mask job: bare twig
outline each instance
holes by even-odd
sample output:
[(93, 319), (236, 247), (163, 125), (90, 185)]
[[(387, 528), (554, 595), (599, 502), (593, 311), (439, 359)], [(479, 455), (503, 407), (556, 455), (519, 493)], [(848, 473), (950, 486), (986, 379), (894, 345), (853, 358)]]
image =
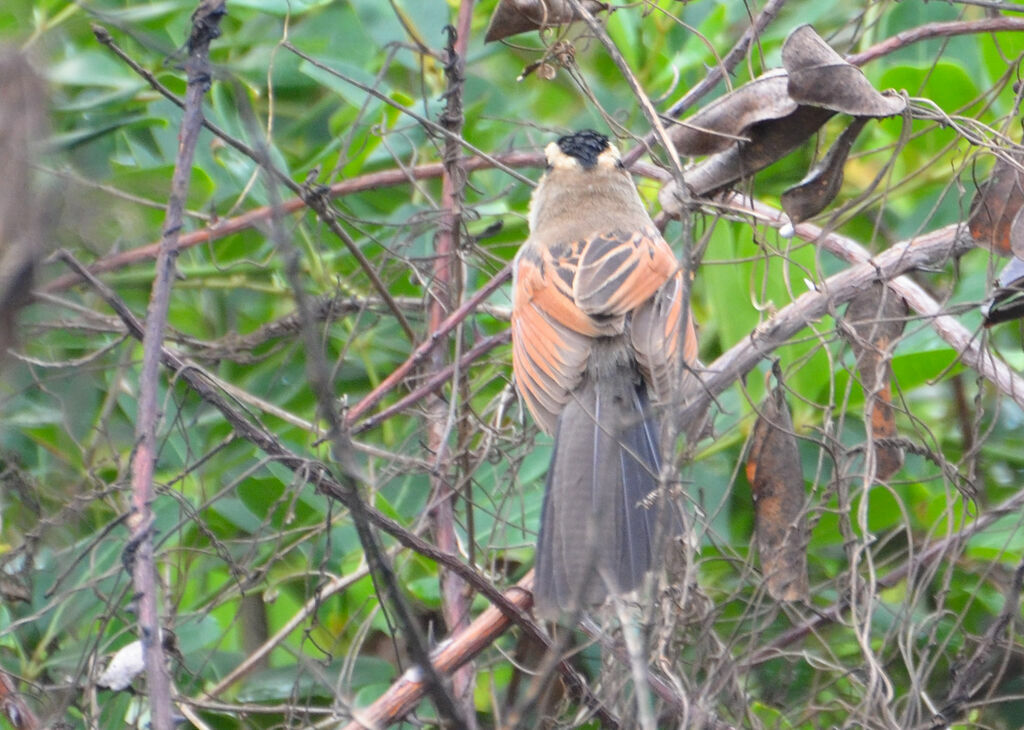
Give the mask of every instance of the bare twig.
[[(172, 375), (185, 383), (221, 413), (230, 426), (243, 438), (252, 443), (267, 455), (295, 473), (299, 478), (315, 487), (318, 491), (352, 509), (353, 497), (351, 490), (335, 479), (328, 467), (319, 461), (297, 455), (285, 447), (273, 433), (229, 402), (204, 378), (199, 369), (187, 363), (177, 354), (164, 347), (161, 351), (161, 361)], [(369, 505), (361, 506), (368, 522), (396, 539), (398, 543), (456, 573), (538, 641), (543, 641), (544, 633), (525, 612), (509, 600), (484, 576), (453, 554), (445, 552), (406, 529), (396, 521)], [(123, 321), (132, 337), (142, 339), (144, 327), (116, 293), (93, 275), (67, 251), (59, 251), (57, 256), (88, 282)]]
[(462, 355), (457, 362), (446, 366), (441, 370), (433, 373), (424, 383), (393, 404), (353, 426), (353, 433), (358, 434), (376, 426), (396, 414), (410, 408), (420, 402), (430, 394), (435, 392), (451, 379), (457, 369), (464, 369), (491, 350), (510, 341), (510, 331), (505, 331), (482, 339)]
[[(951, 549), (965, 544), (973, 537), (983, 532), (1004, 517), (1019, 515), (1024, 506), (1024, 490), (1020, 490), (1011, 497), (992, 509), (986, 511), (957, 533), (925, 545), (917, 553), (916, 557), (908, 560), (878, 579), (875, 590), (885, 590), (917, 576), (924, 569)], [(741, 667), (745, 670), (775, 658), (780, 650), (802, 639), (826, 625), (840, 620), (850, 605), (848, 598), (844, 598), (806, 621), (780, 635), (742, 662)]]
[(210, 87), (209, 45), (219, 34), (219, 23), (225, 12), (223, 0), (202, 0), (193, 15), (185, 65), (187, 84), (185, 108), (179, 135), (180, 142), (172, 180), (143, 341), (143, 362), (139, 380), (139, 395), (135, 437), (136, 443), (131, 462), (132, 512), (128, 522), (132, 535), (124, 553), (125, 564), (130, 566), (135, 586), (140, 637), (144, 651), (152, 727), (158, 730), (171, 730), (174, 725), (171, 701), (170, 682), (160, 638), (160, 621), (152, 533), (154, 519), (151, 506), (154, 494), (153, 473), (156, 457), (156, 433), (159, 417), (157, 400), (161, 350), (178, 250), (177, 245), (189, 183), (195, 147), (202, 121), (202, 98)]
[(392, 390), (415, 368), (421, 365), (439, 341), (461, 323), (473, 311), (477, 305), (511, 277), (511, 266), (509, 265), (496, 274), (488, 283), (437, 326), (431, 334), (430, 338), (419, 345), (404, 363), (397, 368), (361, 401), (349, 410), (346, 417), (347, 423), (351, 425), (360, 416), (376, 404), (385, 395)]
[[(682, 396), (687, 405), (682, 416), (684, 420), (703, 412), (711, 399), (721, 393), (740, 377), (747, 373), (764, 357), (782, 344), (808, 324), (848, 300), (873, 281), (887, 282), (913, 269), (932, 267), (943, 261), (956, 258), (975, 246), (968, 236), (958, 235), (960, 227), (954, 224), (894, 246), (872, 259), (830, 277), (767, 320), (748, 338), (731, 348), (700, 374), (699, 383), (689, 385)], [(926, 314), (935, 318), (938, 331), (947, 330), (956, 343), (964, 361), (986, 373), (1000, 389), (1024, 407), (1024, 382), (1005, 366), (983, 351), (969, 333), (951, 318), (940, 314), (936, 303), (934, 309)], [(912, 287), (905, 286), (900, 290), (906, 298)], [(917, 304), (908, 297), (911, 307), (924, 306), (922, 299)]]
[[(752, 24), (746, 29), (740, 39), (719, 63), (714, 66), (703, 79), (694, 86), (668, 109), (668, 115), (674, 117), (681, 115), (713, 89), (742, 61), (752, 43), (775, 17), (787, 0), (769, 0)], [(646, 134), (641, 142), (623, 155), (623, 163), (629, 166), (648, 150), (655, 139), (655, 132)]]
[[(316, 400), (318, 414), (328, 426), (333, 458), (338, 468), (337, 486), (345, 495), (357, 535), (383, 606), (389, 608), (396, 619), (404, 643), (414, 664), (422, 673), (431, 699), (440, 717), (457, 727), (463, 727), (465, 723), (443, 679), (432, 666), (424, 637), (398, 582), (397, 577), (370, 521), (367, 508), (360, 493), (361, 471), (355, 460), (349, 432), (336, 408), (331, 373), (317, 328), (311, 298), (306, 291), (301, 268), (301, 253), (281, 225), (280, 202), (277, 187), (268, 171), (268, 192), (271, 204), (271, 231), (275, 245), (284, 262), (284, 271), (296, 302), (304, 345), (307, 377)], [(257, 148), (258, 161), (263, 169), (269, 168), (269, 151), (262, 142), (252, 114), (247, 117), (253, 138), (259, 140)], [(311, 207), (321, 208), (321, 217), (326, 221), (330, 216), (325, 199), (315, 193), (304, 196)]]
[[(874, 258), (861, 246), (851, 239), (832, 232), (827, 233), (818, 226), (810, 223), (801, 223), (795, 227), (795, 234), (805, 240), (815, 242), (826, 250), (851, 263), (872, 267), (887, 262), (885, 268), (901, 272), (919, 268), (918, 264), (906, 266), (909, 260), (922, 256), (931, 260), (923, 262), (920, 267), (928, 268), (957, 257), (972, 249), (974, 245), (961, 224), (954, 224), (895, 246)], [(982, 347), (978, 337), (961, 324), (955, 317), (942, 313), (942, 307), (917, 283), (905, 276), (882, 277), (883, 268), (879, 268), (879, 280), (884, 280), (892, 291), (905, 299), (912, 309), (929, 319), (936, 332), (957, 351), (959, 359), (990, 381), (1001, 391), (1024, 408), (1024, 380)], [(782, 211), (757, 202), (750, 210), (774, 225), (779, 226), (786, 222)], [(732, 196), (732, 202), (742, 208), (747, 206), (740, 195)], [(829, 293), (830, 287), (826, 281), (821, 288)], [(834, 278), (838, 278), (850, 273), (853, 269)]]
[[(448, 26), (445, 30), (448, 38), (444, 54), (444, 65), (447, 82), (445, 105), (440, 118), (441, 124), (448, 132), (443, 145), (444, 173), (442, 177), (441, 215), (434, 245), (433, 273), (427, 316), (432, 341), (444, 344), (448, 338), (434, 334), (462, 296), (462, 279), (459, 255), (466, 174), (460, 142), (464, 121), (462, 98), (464, 84), (465, 56), (468, 47), (473, 0), (460, 0), (457, 27)], [(452, 485), (453, 470), (445, 467), (450, 461), (448, 442), (454, 419), (459, 443), (465, 442), (466, 419), (458, 417), (462, 398), (466, 396), (464, 371), (456, 366), (451, 372), (453, 380), (451, 409), (433, 390), (426, 398), (427, 444), (435, 463), (430, 475), (433, 498), (430, 513), (436, 542), (441, 549), (454, 553), (458, 551), (455, 512), (456, 492)], [(457, 575), (443, 569), (439, 573), (442, 614), (449, 634), (463, 631), (469, 626), (471, 597), (467, 586)], [(467, 663), (452, 673), (453, 690), (468, 728), (477, 727), (474, 701), (475, 671), (472, 663)], [(447, 369), (447, 348), (434, 346), (427, 359), (429, 369), (434, 373)], [(472, 513), (471, 499), (464, 500), (469, 526)], [(461, 345), (461, 323), (456, 328), (457, 342)], [(468, 542), (472, 544), (473, 536), (470, 528)]]
[(636, 98), (653, 131), (654, 137), (666, 152), (671, 163), (671, 173), (682, 190), (682, 164), (677, 151), (668, 136), (660, 116), (630, 67), (604, 28), (580, 0), (569, 0), (574, 12), (582, 18), (602, 43)]
[[(378, 293), (390, 307), (399, 324), (410, 340), (415, 340), (413, 331), (399, 308), (394, 304), (390, 292), (380, 278), (375, 268), (348, 234), (338, 223), (335, 216), (319, 191), (305, 189), (278, 169), (268, 161), (263, 167), (274, 180), (300, 196), (301, 203), (316, 212), (322, 221), (342, 242), (360, 265)], [(184, 104), (168, 89), (117, 45), (107, 30), (101, 26), (93, 24), (92, 29), (97, 40), (113, 52), (163, 96), (180, 107), (185, 108)], [(225, 142), (259, 164), (259, 157), (256, 151), (217, 126), (204, 120), (203, 125)], [(270, 205), (264, 209), (267, 218), (270, 214)], [(126, 254), (138, 253), (139, 249)], [(55, 291), (47, 287), (46, 291)]]
[(846, 58), (851, 64), (860, 66), (915, 43), (933, 38), (948, 37), (973, 34), (1024, 30), (1024, 19), (998, 16), (975, 20), (928, 23), (896, 34), (859, 53), (852, 54)]
[[(369, 173), (332, 184), (323, 193), (330, 198), (337, 198), (369, 190), (406, 184), (413, 180), (437, 179), (443, 174), (444, 164), (428, 163), (410, 168)], [(205, 244), (266, 223), (271, 217), (271, 206), (263, 206), (235, 217), (219, 221), (205, 229), (182, 235), (179, 240), (179, 250)], [(160, 243), (152, 243), (108, 256), (89, 265), (89, 272), (96, 274), (112, 271), (156, 258)], [(520, 151), (496, 155), (495, 158), (508, 167), (542, 167), (544, 163), (543, 152)], [(39, 289), (43, 293), (52, 293), (65, 290), (81, 282), (75, 273), (54, 278)], [(490, 158), (473, 157), (465, 159), (463, 164), (467, 172), (494, 167)], [(280, 211), (289, 214), (303, 210), (308, 204), (300, 197), (282, 201)], [(650, 166), (641, 165), (633, 168), (642, 174), (651, 174)]]

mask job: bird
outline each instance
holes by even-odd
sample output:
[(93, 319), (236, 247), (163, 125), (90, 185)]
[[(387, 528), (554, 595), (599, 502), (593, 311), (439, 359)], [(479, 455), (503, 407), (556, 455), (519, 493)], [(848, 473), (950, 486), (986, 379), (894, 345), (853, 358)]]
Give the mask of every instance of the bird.
[(682, 534), (682, 517), (677, 504), (653, 496), (661, 476), (661, 425), (656, 406), (667, 406), (698, 354), (694, 324), (685, 305), (683, 272), (673, 252), (652, 221), (614, 144), (597, 131), (585, 130), (561, 137), (545, 146), (546, 169), (532, 195), (529, 212), (529, 236), (515, 256), (511, 331), (514, 377), (518, 393), (540, 429), (555, 436), (552, 461), (548, 471), (536, 551), (534, 605), (540, 615), (558, 615), (603, 602), (610, 593), (624, 594), (637, 588), (655, 561), (656, 537)]

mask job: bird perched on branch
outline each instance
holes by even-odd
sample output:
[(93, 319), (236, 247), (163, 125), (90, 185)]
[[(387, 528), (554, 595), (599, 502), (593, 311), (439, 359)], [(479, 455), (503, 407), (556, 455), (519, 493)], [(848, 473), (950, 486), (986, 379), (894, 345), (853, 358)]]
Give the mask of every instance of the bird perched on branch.
[(561, 138), (546, 147), (547, 168), (533, 195), (529, 214), (530, 236), (516, 256), (512, 318), (513, 364), (518, 391), (542, 430), (555, 435), (554, 455), (548, 474), (536, 558), (536, 605), (542, 614), (602, 602), (609, 592), (620, 593), (636, 588), (653, 562), (656, 536), (680, 534), (683, 525), (676, 504), (651, 496), (658, 486), (661, 466), (660, 424), (652, 406), (669, 403), (684, 370), (696, 357), (696, 336), (683, 297), (683, 275), (671, 249), (652, 222), (615, 147), (600, 133), (584, 131)]

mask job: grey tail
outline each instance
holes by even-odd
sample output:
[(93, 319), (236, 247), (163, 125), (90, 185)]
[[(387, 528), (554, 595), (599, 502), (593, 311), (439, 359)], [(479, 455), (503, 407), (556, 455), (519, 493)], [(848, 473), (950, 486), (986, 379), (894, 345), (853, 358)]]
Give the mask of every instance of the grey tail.
[[(658, 487), (660, 470), (659, 425), (650, 408), (644, 383), (628, 370), (598, 379), (591, 372), (565, 408), (558, 421), (552, 464), (548, 473), (536, 558), (535, 604), (541, 615), (553, 615), (603, 601), (609, 592), (622, 593), (638, 587), (653, 563), (659, 524), (658, 499), (647, 505), (644, 500)], [(661, 535), (679, 535), (683, 526), (677, 507), (671, 504), (670, 515), (661, 526)]]

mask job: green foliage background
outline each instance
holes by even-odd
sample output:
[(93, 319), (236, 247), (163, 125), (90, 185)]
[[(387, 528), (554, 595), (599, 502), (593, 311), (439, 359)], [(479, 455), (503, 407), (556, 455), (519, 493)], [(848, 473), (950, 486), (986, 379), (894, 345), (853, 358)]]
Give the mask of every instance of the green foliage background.
[[(741, 462), (770, 361), (718, 399), (714, 438), (700, 443), (685, 472), (701, 545), (693, 577), (702, 599), (674, 615), (664, 669), (711, 712), (739, 727), (925, 727), (961, 666), (1003, 610), (1024, 546), (1020, 513), (1012, 513), (897, 586), (874, 591), (875, 581), (1021, 491), (1024, 413), (968, 368), (922, 317), (911, 320), (894, 356), (901, 434), (920, 447), (887, 485), (862, 476), (847, 485), (851, 509), (840, 508), (835, 465), (864, 441), (864, 397), (833, 319), (824, 317), (779, 350), (811, 498), (811, 606), (782, 606), (764, 596), (751, 549), (752, 505)], [(401, 638), (380, 608), (349, 514), (244, 440), (180, 381), (166, 379), (162, 387), (156, 536), (166, 622), (177, 638), (174, 685), (212, 727), (292, 727), (370, 703), (401, 673)], [(77, 285), (42, 296), (21, 314), (18, 355), (7, 360), (2, 387), (0, 577), (28, 593), (0, 602), (0, 663), (42, 715), (96, 728), (140, 723), (141, 699), (94, 686), (108, 655), (135, 638), (131, 583), (122, 563), (141, 349), (89, 287)], [(353, 0), (349, 2), (232, 2), (211, 55), (217, 72), (204, 111), (233, 137), (249, 140), (255, 118), (277, 166), (295, 179), (327, 184), (439, 160), (443, 141), (403, 112), (438, 119), (446, 86), (443, 63), (418, 48), (440, 49), (457, 2)], [(89, 24), (101, 23), (128, 54), (180, 97), (184, 92), (181, 51), (192, 3), (13, 1), (0, 11), (0, 34), (29, 54), (49, 83), (53, 130), (41, 130), (38, 188), (46, 198), (51, 243), (88, 262), (158, 241), (177, 143), (180, 111), (95, 40)], [(168, 342), (231, 390), (231, 396), (297, 453), (328, 461), (298, 330), (269, 330), (296, 308), (266, 222), (182, 252), (171, 302)], [(437, 178), (375, 186), (334, 200), (337, 216), (413, 323), (418, 342), (410, 343), (345, 246), (308, 210), (286, 218), (287, 232), (301, 251), (305, 291), (344, 299), (348, 308), (320, 326), (341, 408), (357, 404), (423, 340), (441, 184)], [(537, 433), (513, 396), (507, 346), (471, 363), (467, 391), (443, 390), (469, 431), (445, 472), (472, 490), (472, 521), (462, 500), (455, 505), (463, 547), (499, 588), (512, 584), (529, 568), (551, 442)], [(494, 1), (476, 6), (464, 84), (465, 140), (488, 153), (539, 149), (559, 133), (590, 126), (607, 132), (603, 111), (628, 135), (643, 136), (649, 127), (621, 74), (595, 39), (574, 43), (580, 85), (565, 71), (516, 79), (544, 48), (536, 33), (485, 46), (481, 39)], [(847, 165), (844, 191), (822, 219), (877, 252), (906, 237), (964, 219), (971, 193), (994, 159), (948, 124), (890, 118), (868, 125)], [(695, 235), (710, 237), (693, 289), (703, 362), (711, 362), (802, 292), (847, 265), (813, 246), (709, 207), (694, 219)], [(1019, 142), (1015, 89), (1024, 38), (1019, 32), (937, 38), (907, 45), (864, 66), (871, 82), (929, 101), (952, 117), (977, 120)], [(646, 92), (665, 110), (736, 42), (757, 9), (735, 3), (657, 1), (622, 6), (606, 27)], [(729, 81), (734, 86), (780, 63), (780, 43), (795, 26), (808, 22), (846, 54), (930, 22), (983, 18), (982, 9), (912, 0), (858, 4), (801, 0), (786, 5)], [(356, 437), (371, 504), (427, 538), (433, 455), (426, 449), (423, 413), (415, 407)], [(525, 236), (529, 188), (502, 171), (485, 168), (469, 176), (462, 262), (467, 297), (503, 268)], [(188, 202), (188, 229), (199, 230), (268, 204), (270, 195), (255, 163), (205, 132), (197, 149)], [(968, 711), (965, 726), (1018, 727), (1024, 651), (1012, 630), (989, 658), (997, 677)], [(917, 278), (973, 330), (997, 265), (983, 249)], [(445, 637), (436, 564), (385, 539), (407, 597), (431, 637)], [(510, 632), (476, 661), (476, 708), (481, 726), (496, 725), (513, 673)], [(845, 597), (860, 579), (869, 585), (868, 623), (848, 614), (750, 667), (743, 663), (761, 646)], [(758, 175), (747, 191), (769, 204), (802, 176), (817, 152), (810, 144)], [(468, 318), (448, 357), (507, 327), (508, 285)], [(148, 259), (101, 276), (141, 316), (146, 310), (154, 267)], [(209, 702), (202, 695), (302, 610), (305, 614), (262, 664)], [(994, 354), (1024, 367), (1017, 326), (980, 333)], [(591, 665), (596, 692), (627, 709), (629, 691), (604, 687)], [(351, 586), (318, 602), (317, 592), (340, 576), (356, 576)], [(40, 269), (40, 287), (68, 271), (51, 259)], [(282, 46), (285, 39), (336, 72), (327, 74)], [(859, 202), (858, 193), (892, 161), (876, 193)], [(657, 183), (640, 179), (641, 192), (656, 211)], [(666, 234), (682, 253), (684, 234), (674, 223)], [(373, 86), (392, 103), (372, 98), (349, 81)], [(853, 564), (846, 528), (862, 552)], [(418, 717), (429, 723), (434, 709), (422, 702)], [(841, 129), (830, 123), (818, 147)], [(864, 669), (870, 654), (881, 674)]]

